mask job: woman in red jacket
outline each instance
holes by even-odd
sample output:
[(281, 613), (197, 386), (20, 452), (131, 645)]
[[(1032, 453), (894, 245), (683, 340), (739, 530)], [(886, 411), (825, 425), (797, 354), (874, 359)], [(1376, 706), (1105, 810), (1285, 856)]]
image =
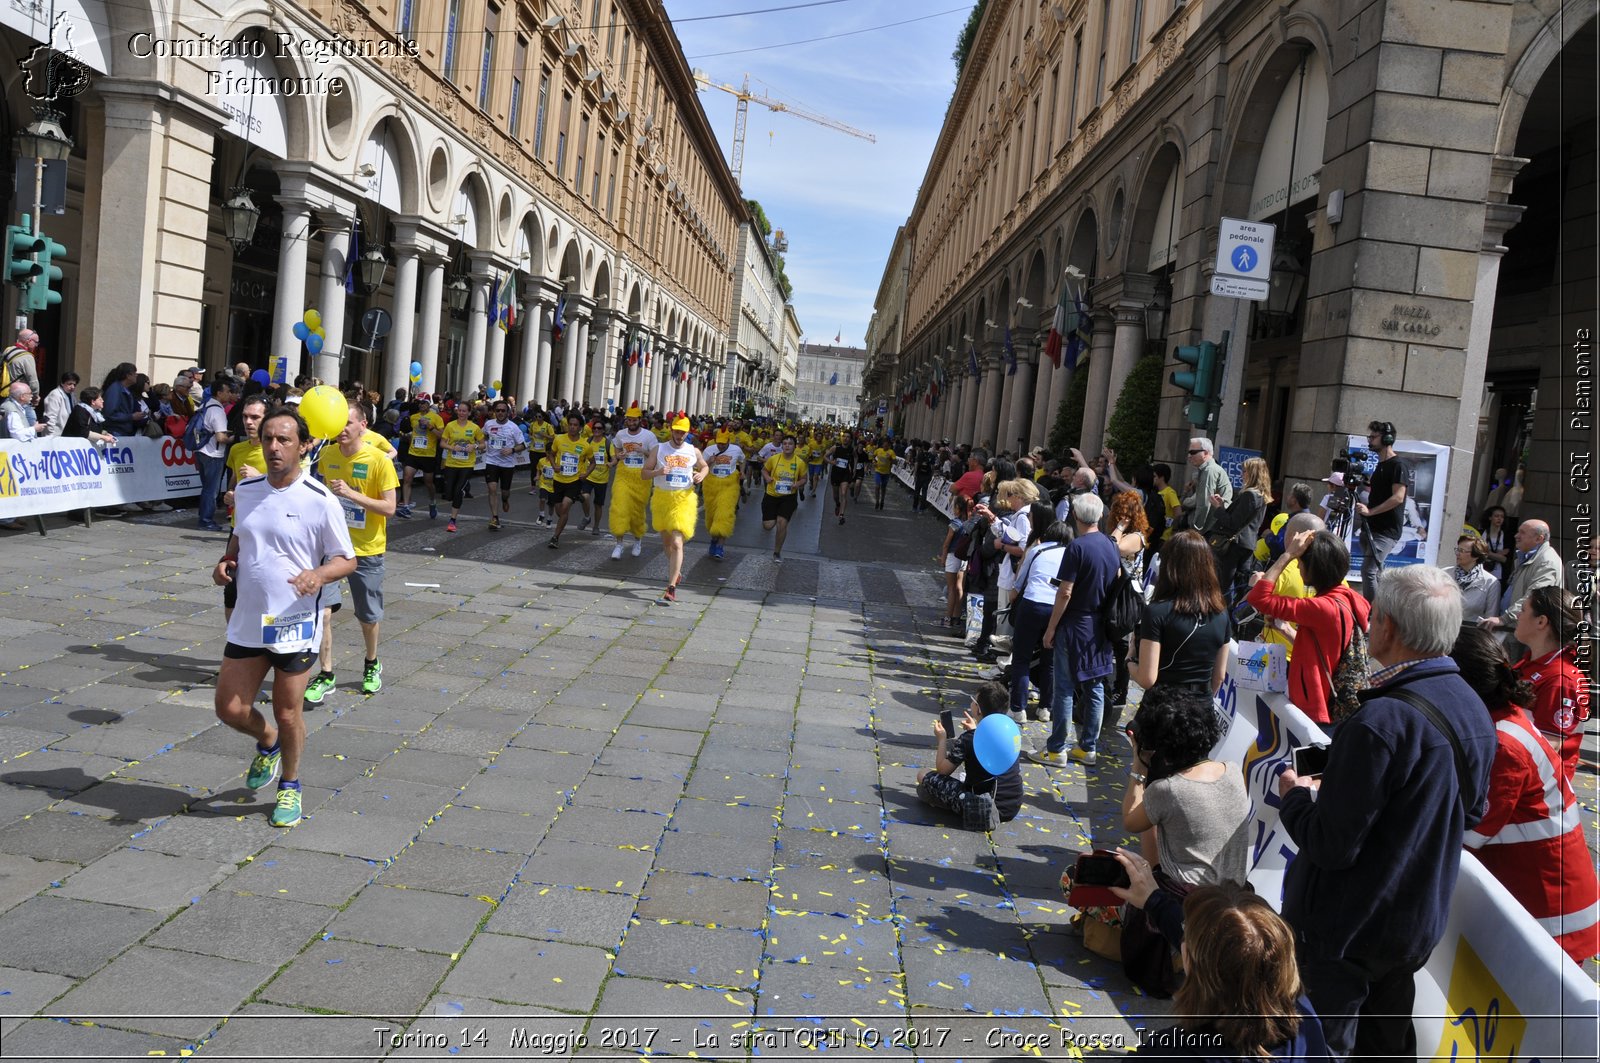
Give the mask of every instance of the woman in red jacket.
[[(1266, 572), (1256, 574), (1247, 601), (1260, 613), (1298, 625), (1288, 669), (1288, 696), (1293, 703), (1320, 725), (1330, 723), (1329, 705), (1333, 673), (1356, 628), (1367, 630), (1370, 607), (1365, 599), (1345, 585), (1350, 556), (1342, 541), (1327, 531), (1306, 530), (1288, 540), (1284, 552)], [(1312, 598), (1292, 598), (1277, 594), (1274, 587), (1283, 570), (1291, 563), (1298, 563), (1304, 584), (1316, 592)]]
[(1585, 840), (1579, 809), (1568, 780), (1556, 770), (1557, 755), (1520, 706), (1530, 705), (1535, 695), (1528, 682), (1518, 677), (1495, 636), (1474, 627), (1462, 631), (1451, 654), (1467, 683), (1481, 696), (1495, 722), (1498, 746), (1492, 766), (1486, 814), (1464, 837), (1465, 845), (1578, 964), (1600, 953), (1600, 885)]
[(1533, 685), (1533, 700), (1529, 710), (1534, 723), (1558, 754), (1566, 781), (1570, 784), (1579, 763), (1584, 723), (1590, 712), (1590, 692), (1587, 677), (1576, 661), (1573, 643), (1582, 617), (1571, 594), (1560, 587), (1546, 586), (1531, 591), (1516, 624), (1515, 636), (1528, 650), (1515, 666), (1518, 676)]

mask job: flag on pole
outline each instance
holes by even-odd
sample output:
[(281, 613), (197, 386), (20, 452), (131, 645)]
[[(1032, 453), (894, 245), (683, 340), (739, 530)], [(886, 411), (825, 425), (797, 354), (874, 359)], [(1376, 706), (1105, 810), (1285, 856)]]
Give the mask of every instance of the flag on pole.
[(517, 300), (515, 284), (515, 275), (514, 271), (507, 274), (505, 281), (497, 297), (500, 301), (499, 325), (502, 331), (506, 332), (515, 327), (515, 309)]
[(1018, 362), (1010, 328), (1007, 326), (1004, 331), (1003, 349), (1007, 363), (1007, 376), (1015, 375), (1017, 370)]
[(1071, 310), (1070, 300), (1071, 296), (1070, 279), (1064, 276), (1062, 282), (1045, 347), (1045, 354), (1049, 357), (1056, 368), (1060, 368), (1068, 317)]
[(1083, 301), (1081, 289), (1073, 294), (1076, 307), (1075, 318), (1071, 331), (1067, 338), (1064, 355), (1064, 363), (1069, 370), (1075, 369), (1080, 355), (1090, 345), (1092, 329), (1092, 321), (1088, 310)]
[(838, 384), (838, 373), (834, 372), (831, 377), (829, 381), (830, 386), (834, 386)]
[(653, 338), (646, 336), (641, 341), (643, 351), (644, 363), (646, 368), (651, 367), (653, 360)]
[(551, 339), (552, 343), (560, 342), (564, 335), (565, 330), (564, 311), (564, 293), (558, 299), (553, 315), (551, 326)]
[(504, 326), (500, 324), (501, 298), (501, 281), (497, 270), (492, 283), (488, 309), (488, 321), (490, 325), (498, 326), (504, 331)]
[(838, 334), (837, 332), (834, 342), (835, 346), (836, 345), (840, 344), (842, 336), (842, 330)]
[(639, 363), (638, 333), (630, 327), (624, 349), (627, 351), (626, 364), (630, 366), (635, 366)]
[(356, 266), (360, 259), (359, 238), (360, 221), (358, 215), (352, 226), (350, 243), (346, 256), (346, 270), (344, 278), (344, 286), (347, 294), (354, 294), (356, 287)]
[(980, 377), (981, 373), (979, 361), (975, 346), (975, 344), (969, 348), (969, 373), (974, 378)]

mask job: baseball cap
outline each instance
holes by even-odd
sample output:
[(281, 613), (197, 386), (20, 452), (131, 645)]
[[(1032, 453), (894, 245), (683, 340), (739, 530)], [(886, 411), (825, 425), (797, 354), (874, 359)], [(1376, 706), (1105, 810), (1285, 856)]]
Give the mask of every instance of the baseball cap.
[(1344, 487), (1344, 474), (1341, 472), (1333, 472), (1322, 481), (1336, 487)]
[(432, 399), (429, 393), (421, 392), (416, 395), (416, 401), (431, 404)]

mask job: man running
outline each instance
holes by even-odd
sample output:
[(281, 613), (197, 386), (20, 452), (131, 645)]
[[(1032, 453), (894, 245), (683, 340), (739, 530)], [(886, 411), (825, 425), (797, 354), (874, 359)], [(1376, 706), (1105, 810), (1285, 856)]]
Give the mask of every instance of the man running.
[(871, 453), (871, 459), (874, 471), (876, 499), (875, 509), (884, 510), (886, 487), (889, 481), (896, 453), (881, 439)]
[(781, 554), (789, 524), (797, 508), (796, 491), (806, 472), (805, 463), (796, 452), (796, 440), (794, 434), (784, 434), (780, 451), (767, 459), (763, 467), (765, 491), (762, 501), (762, 520), (764, 530), (771, 530), (776, 526), (773, 560), (781, 562)]
[(616, 462), (616, 453), (611, 439), (606, 433), (604, 424), (597, 419), (590, 426), (591, 435), (589, 451), (591, 470), (582, 482), (582, 498), (585, 511), (585, 521), (591, 532), (592, 537), (599, 537), (601, 529), (601, 515), (606, 505), (612, 472)]
[(478, 454), (484, 450), (486, 437), (483, 429), (470, 419), (471, 408), (464, 400), (455, 404), (453, 420), (443, 428), (441, 442), (443, 453), (443, 493), (452, 507), (446, 530), (452, 533), (457, 531), (457, 520), (466, 495), (469, 480), (474, 470)]
[(624, 429), (616, 434), (613, 439), (618, 465), (613, 487), (615, 497), (611, 501), (609, 528), (616, 542), (611, 555), (611, 560), (620, 560), (626, 535), (633, 535), (634, 541), (630, 555), (640, 556), (646, 528), (646, 507), (651, 497), (652, 483), (640, 476), (649, 454), (658, 445), (653, 433), (644, 428), (641, 409), (635, 402), (624, 414)]
[(510, 405), (502, 399), (494, 404), (492, 418), (483, 425), (485, 440), (485, 474), (491, 513), (489, 529), (492, 533), (501, 529), (501, 514), (509, 514), (513, 479), (518, 455), (528, 449), (520, 426), (510, 419)]
[(808, 467), (808, 474), (806, 482), (799, 491), (800, 501), (804, 501), (805, 490), (810, 489), (814, 494), (827, 466), (828, 448), (817, 432), (813, 427), (807, 444), (798, 450)]
[(581, 414), (571, 411), (566, 418), (567, 432), (553, 439), (548, 453), (554, 470), (554, 492), (556, 500), (556, 527), (548, 545), (550, 549), (558, 549), (560, 537), (567, 524), (572, 502), (581, 501), (582, 493), (581, 481), (591, 470), (590, 444), (581, 436), (585, 426)]
[(850, 486), (855, 478), (857, 450), (853, 439), (845, 438), (834, 445), (827, 453), (827, 459), (830, 471), (830, 481), (835, 507), (835, 515), (840, 526), (845, 523), (845, 513), (850, 497)]
[(433, 411), (430, 395), (422, 393), (416, 397), (417, 409), (407, 421), (406, 443), (403, 461), (405, 470), (397, 516), (409, 519), (413, 513), (411, 494), (413, 477), (420, 473), (429, 499), (429, 519), (437, 517), (434, 480), (438, 464), (438, 447), (444, 424), (443, 419)]
[(651, 508), (653, 524), (660, 534), (668, 562), (668, 585), (656, 604), (671, 605), (676, 601), (676, 586), (681, 573), (685, 542), (692, 538), (697, 525), (697, 499), (692, 487), (704, 481), (709, 469), (701, 452), (686, 441), (691, 425), (686, 416), (679, 416), (671, 425), (669, 441), (659, 443), (651, 453), (641, 474), (648, 481), (661, 480), (656, 485)]
[(733, 533), (741, 490), (740, 471), (745, 459), (744, 449), (732, 442), (730, 432), (725, 429), (716, 433), (714, 446), (704, 452), (704, 459), (708, 465), (710, 474), (702, 488), (706, 522), (711, 538), (709, 557), (720, 560), (725, 556), (723, 544)]
[[(297, 412), (285, 409), (266, 416), (259, 429), (267, 475), (243, 481), (235, 490), (237, 526), (212, 575), (217, 586), (239, 579), (239, 602), (227, 626), (227, 638), (215, 696), (215, 714), (226, 725), (255, 739), (257, 747), (245, 780), (250, 789), (259, 789), (282, 773), (271, 825), (289, 828), (300, 821), (302, 810), (299, 770), (305, 739), (302, 700), (320, 640), (322, 589), (356, 570), (356, 556), (341, 509), (332, 492), (302, 470), (301, 461), (312, 448), (311, 432)], [(252, 705), (268, 672), (273, 673), (273, 719), (268, 721)]]
[(536, 503), (536, 525), (549, 526), (554, 515), (547, 509), (539, 481), (539, 468), (541, 460), (547, 453), (549, 445), (556, 433), (541, 407), (536, 404), (532, 408), (527, 424), (526, 436), (530, 455), (530, 478), (532, 485), (529, 492), (539, 497)]
[[(363, 404), (350, 405), (347, 424), (331, 446), (323, 446), (317, 461), (317, 473), (339, 502), (356, 555), (356, 569), (348, 577), (355, 615), (361, 628), (365, 650), (362, 693), (370, 696), (381, 690), (381, 664), (378, 657), (379, 626), (383, 613), (383, 582), (387, 518), (395, 512), (398, 478), (391, 460), (366, 438), (368, 419)], [(305, 701), (318, 705), (337, 685), (332, 666), (332, 615), (325, 607), (322, 619), (321, 670), (306, 687)]]

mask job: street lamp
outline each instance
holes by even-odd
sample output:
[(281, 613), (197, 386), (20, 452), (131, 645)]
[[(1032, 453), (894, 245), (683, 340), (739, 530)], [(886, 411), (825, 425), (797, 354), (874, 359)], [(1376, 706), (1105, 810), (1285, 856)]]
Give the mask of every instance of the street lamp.
[(1274, 253), (1269, 279), (1269, 290), (1266, 302), (1259, 310), (1272, 333), (1279, 336), (1287, 334), (1290, 322), (1298, 305), (1306, 280), (1301, 264), (1294, 250), (1280, 242)]
[(358, 268), (363, 294), (370, 295), (382, 287), (388, 262), (381, 248), (372, 247), (362, 254), (358, 262)]
[(1165, 273), (1158, 276), (1151, 303), (1145, 308), (1146, 341), (1157, 349), (1163, 349), (1167, 333), (1171, 299), (1171, 287)]
[(17, 154), (21, 157), (49, 161), (65, 160), (70, 156), (74, 143), (61, 124), (61, 114), (48, 108), (41, 108), (36, 111), (35, 120), (13, 137)]
[(466, 310), (470, 297), (470, 289), (467, 279), (460, 275), (456, 275), (447, 286), (446, 296), (448, 309), (454, 314), (461, 314)]
[(231, 190), (229, 198), (222, 207), (224, 228), (226, 237), (237, 253), (241, 253), (251, 245), (260, 215), (260, 208), (254, 203), (250, 189), (240, 186)]

